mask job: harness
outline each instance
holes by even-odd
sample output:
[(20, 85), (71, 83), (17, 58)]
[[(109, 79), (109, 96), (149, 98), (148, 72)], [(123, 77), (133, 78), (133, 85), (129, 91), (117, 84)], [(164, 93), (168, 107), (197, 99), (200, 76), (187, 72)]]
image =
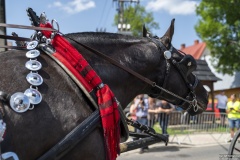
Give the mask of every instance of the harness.
[[(183, 58), (179, 63), (172, 56), (172, 45), (169, 50), (165, 47), (159, 39), (155, 38), (149, 38), (158, 48), (160, 52), (164, 52), (164, 57), (166, 61), (166, 75), (164, 79), (164, 82), (162, 87), (155, 82), (122, 65), (115, 60), (96, 50), (69, 37), (65, 36), (95, 54), (108, 61), (114, 65), (122, 69), (153, 87), (153, 88), (161, 91), (160, 94), (166, 93), (171, 95), (183, 101), (182, 104), (190, 104), (188, 108), (184, 108), (187, 110), (191, 109), (193, 107), (195, 112), (197, 112), (198, 108), (196, 97), (194, 90), (198, 83), (196, 76), (194, 84), (191, 84), (186, 77), (185, 73), (181, 67), (181, 64), (187, 60)], [(91, 101), (96, 110), (87, 118), (58, 143), (42, 156), (39, 159), (39, 160), (59, 158), (63, 156), (82, 140), (86, 136), (97, 127), (100, 122), (100, 117), (98, 108), (96, 102), (95, 97), (85, 89), (81, 83), (73, 76), (69, 72), (58, 60), (52, 56), (52, 53), (56, 51), (54, 49), (51, 45), (49, 39), (41, 35), (40, 32), (36, 32), (30, 39), (21, 37), (0, 35), (0, 38), (10, 39), (18, 41), (31, 41), (37, 37), (41, 36), (42, 43), (37, 46), (59, 64), (76, 83), (83, 91)], [(135, 127), (143, 131), (146, 134), (136, 135), (146, 137), (150, 135), (151, 137), (145, 142), (151, 143), (156, 142), (156, 138), (159, 141), (164, 141), (167, 145), (168, 137), (158, 134), (151, 128), (140, 124), (140, 123), (127, 119), (122, 111), (120, 103), (116, 100), (118, 104), (118, 108), (121, 116), (122, 125), (125, 130), (123, 137), (125, 141), (128, 137), (128, 131), (126, 123)], [(170, 71), (171, 64), (176, 67), (186, 83), (190, 91), (186, 98), (181, 97), (164, 88), (168, 80), (168, 76)], [(65, 35), (59, 32), (59, 27), (56, 21), (52, 21), (52, 25), (55, 22), (58, 28), (57, 29), (51, 28), (47, 28), (28, 26), (17, 25), (9, 24), (4, 24), (0, 23), (0, 26), (4, 27), (17, 28), (28, 29), (40, 31), (52, 31), (51, 39), (58, 33), (63, 35)], [(34, 11), (31, 8), (27, 10), (32, 19), (34, 24), (39, 24), (37, 17)], [(0, 92), (0, 98), (5, 101), (9, 100), (9, 95), (3, 92)], [(15, 49), (27, 49), (24, 45), (20, 46), (15, 47), (5, 46), (0, 46), (1, 47)], [(120, 152), (126, 152), (126, 144), (122, 143), (120, 146)]]

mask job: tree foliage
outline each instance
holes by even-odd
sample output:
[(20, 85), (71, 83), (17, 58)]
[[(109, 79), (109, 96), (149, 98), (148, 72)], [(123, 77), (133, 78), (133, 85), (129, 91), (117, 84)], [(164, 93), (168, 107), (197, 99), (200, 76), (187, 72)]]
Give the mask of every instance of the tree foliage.
[(199, 35), (202, 40), (206, 42), (208, 47), (211, 51), (212, 59), (213, 64), (217, 71), (224, 73), (232, 74), (236, 71), (240, 71), (240, 10), (239, 8), (240, 4), (240, 0), (202, 0), (196, 11), (197, 14), (200, 18), (195, 28), (196, 31)]
[[(145, 8), (143, 6), (137, 5), (134, 7), (133, 8), (130, 4), (128, 7), (124, 9), (123, 18), (124, 16), (124, 23), (126, 24), (130, 24), (131, 26), (131, 31), (134, 36), (142, 36), (142, 28), (144, 24), (148, 31), (150, 31), (153, 29), (159, 29), (159, 24), (156, 22), (154, 22), (153, 14), (150, 12), (146, 12)], [(118, 21), (119, 16), (117, 13), (114, 18), (114, 25), (117, 26), (119, 22)]]

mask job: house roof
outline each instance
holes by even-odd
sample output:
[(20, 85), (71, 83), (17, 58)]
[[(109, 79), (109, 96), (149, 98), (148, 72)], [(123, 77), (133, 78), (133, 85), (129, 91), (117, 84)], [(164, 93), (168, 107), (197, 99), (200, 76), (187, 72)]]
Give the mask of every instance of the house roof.
[(200, 42), (197, 40), (195, 40), (193, 45), (187, 47), (186, 48), (184, 43), (183, 45), (182, 43), (181, 48), (180, 50), (187, 54), (193, 55), (192, 56), (196, 59), (200, 59), (206, 47), (206, 43), (204, 42)]
[(204, 81), (211, 81), (215, 82), (221, 80), (220, 78), (216, 77), (214, 73), (213, 73), (209, 67), (207, 62), (204, 60), (199, 59), (202, 57), (202, 56), (206, 47), (206, 43), (202, 42), (201, 43), (197, 40), (195, 40), (193, 45), (186, 47), (185, 44), (182, 44), (180, 50), (187, 54), (191, 55), (195, 58), (197, 63), (197, 67), (196, 71), (192, 72), (198, 77), (199, 80)]
[(211, 81), (215, 82), (221, 80), (221, 79), (215, 76), (209, 67), (206, 61), (204, 60), (196, 60), (197, 64), (197, 68), (196, 71), (192, 72), (198, 77), (199, 80), (204, 81)]

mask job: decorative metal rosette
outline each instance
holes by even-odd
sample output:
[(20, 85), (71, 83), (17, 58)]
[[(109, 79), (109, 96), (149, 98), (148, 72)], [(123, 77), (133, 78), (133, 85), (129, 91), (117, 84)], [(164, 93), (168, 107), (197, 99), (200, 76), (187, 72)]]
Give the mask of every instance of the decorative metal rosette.
[(34, 108), (34, 104), (35, 105), (39, 104), (42, 100), (42, 96), (40, 92), (38, 90), (38, 86), (40, 86), (43, 82), (43, 78), (38, 73), (38, 71), (42, 68), (42, 64), (38, 61), (37, 62), (37, 58), (40, 54), (40, 53), (36, 48), (38, 45), (38, 41), (32, 40), (34, 41), (29, 42), (26, 47), (29, 51), (26, 53), (26, 57), (30, 59), (26, 62), (25, 66), (30, 72), (26, 77), (27, 82), (31, 85), (30, 86), (28, 89), (26, 89), (24, 93), (20, 92), (17, 92), (13, 94), (10, 98), (10, 105), (13, 110), (19, 113), (21, 113), (25, 112)]

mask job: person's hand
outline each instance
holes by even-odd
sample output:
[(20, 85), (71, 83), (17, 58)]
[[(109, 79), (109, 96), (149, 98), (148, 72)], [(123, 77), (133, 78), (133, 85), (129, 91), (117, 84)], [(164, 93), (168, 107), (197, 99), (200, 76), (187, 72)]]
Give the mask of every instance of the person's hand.
[(156, 113), (160, 113), (164, 112), (164, 108), (163, 110), (160, 106), (160, 109), (159, 107)]
[(168, 114), (170, 114), (172, 110), (170, 109), (166, 109), (165, 113)]

